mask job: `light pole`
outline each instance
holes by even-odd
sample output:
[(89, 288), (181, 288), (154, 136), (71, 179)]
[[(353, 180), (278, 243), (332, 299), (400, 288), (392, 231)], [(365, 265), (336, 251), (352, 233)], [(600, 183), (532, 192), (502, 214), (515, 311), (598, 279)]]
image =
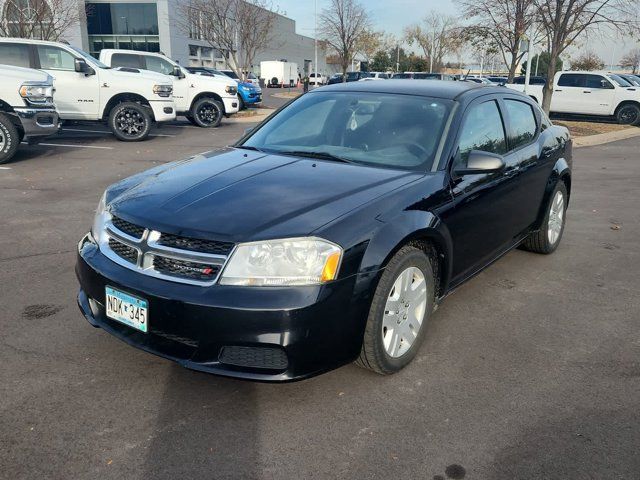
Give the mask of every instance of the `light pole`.
[(315, 27), (314, 52), (315, 56), (314, 63), (314, 86), (318, 87), (318, 75), (317, 71), (318, 57), (318, 39), (317, 41), (318, 34), (317, 30), (318, 26), (317, 17), (317, 0), (315, 0), (314, 3)]

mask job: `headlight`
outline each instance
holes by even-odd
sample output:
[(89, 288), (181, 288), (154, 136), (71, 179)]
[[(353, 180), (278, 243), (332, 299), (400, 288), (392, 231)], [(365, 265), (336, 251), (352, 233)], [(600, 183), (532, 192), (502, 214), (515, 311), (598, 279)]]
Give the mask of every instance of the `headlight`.
[(224, 285), (263, 286), (294, 286), (319, 284), (334, 280), (337, 276), (342, 256), (342, 248), (334, 244), (322, 239), (312, 237), (308, 238), (296, 238), (239, 244), (234, 251), (222, 274), (220, 283)]
[(233, 95), (237, 94), (237, 87), (235, 86), (228, 85), (225, 87), (225, 91), (231, 95)]
[(94, 239), (99, 246), (102, 242), (103, 238), (105, 234), (106, 222), (110, 219), (110, 215), (106, 208), (106, 191), (101, 198), (97, 207), (93, 223), (91, 232)]
[(32, 84), (26, 83), (21, 85), (19, 92), (22, 98), (32, 103), (51, 103), (53, 100), (53, 86), (50, 84)]
[(171, 85), (154, 85), (153, 90), (154, 93), (162, 97), (168, 97), (172, 94), (173, 88)]

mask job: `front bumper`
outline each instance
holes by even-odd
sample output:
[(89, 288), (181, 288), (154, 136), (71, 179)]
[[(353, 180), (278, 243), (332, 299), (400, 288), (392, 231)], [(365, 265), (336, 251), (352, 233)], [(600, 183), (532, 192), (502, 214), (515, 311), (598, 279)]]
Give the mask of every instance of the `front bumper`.
[(261, 103), (262, 101), (262, 92), (256, 91), (249, 91), (247, 92), (239, 92), (239, 94), (242, 98), (242, 99), (245, 104), (254, 104)]
[(37, 137), (44, 137), (52, 135), (58, 132), (60, 127), (59, 117), (57, 111), (53, 108), (39, 108), (17, 107), (13, 109), (23, 128), (25, 139)]
[[(262, 381), (285, 381), (300, 380), (338, 367), (356, 359), (360, 351), (368, 307), (367, 300), (353, 295), (357, 275), (322, 286), (271, 288), (221, 286), (205, 287), (182, 284), (146, 276), (123, 267), (106, 258), (91, 241), (84, 240), (79, 247), (76, 270), (80, 285), (78, 303), (83, 314), (92, 325), (101, 328), (131, 345), (146, 351), (177, 362), (187, 368), (232, 377)], [(147, 300), (149, 305), (148, 333), (143, 333), (107, 318), (105, 314), (105, 289), (107, 285)]]
[(225, 110), (225, 115), (230, 115), (238, 112), (239, 110), (239, 101), (236, 95), (232, 97), (222, 97), (223, 102)]
[(171, 98), (167, 100), (153, 100), (149, 101), (156, 122), (163, 122), (175, 120), (176, 116), (176, 112), (175, 103)]

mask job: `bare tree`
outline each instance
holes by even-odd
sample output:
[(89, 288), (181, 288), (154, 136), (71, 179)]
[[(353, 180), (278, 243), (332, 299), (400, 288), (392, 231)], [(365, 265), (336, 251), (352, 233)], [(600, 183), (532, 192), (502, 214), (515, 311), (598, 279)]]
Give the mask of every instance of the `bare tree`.
[(329, 7), (323, 10), (319, 18), (320, 32), (339, 60), (343, 75), (343, 81), (347, 79), (345, 75), (352, 60), (358, 52), (358, 40), (369, 30), (370, 20), (365, 8), (355, 0), (331, 0)]
[(604, 62), (594, 51), (588, 51), (571, 60), (571, 70), (585, 70), (587, 71), (600, 70), (604, 68)]
[(422, 24), (409, 26), (405, 30), (405, 38), (409, 45), (417, 44), (422, 50), (429, 64), (429, 71), (433, 72), (434, 68), (439, 70), (442, 66), (444, 57), (449, 54), (455, 53), (461, 44), (461, 39), (460, 30), (454, 17), (442, 14), (433, 10), (431, 13), (424, 18)]
[(473, 23), (470, 33), (474, 36), (485, 36), (490, 38), (493, 44), (499, 51), (508, 70), (508, 82), (512, 82), (518, 66), (526, 52), (520, 52), (520, 43), (532, 26), (535, 16), (534, 0), (457, 0), (465, 17), (470, 17)]
[(274, 41), (275, 37), (275, 23), (278, 15), (272, 10), (272, 3), (268, 0), (188, 0), (190, 1), (178, 4), (178, 14), (177, 26), (189, 37), (207, 42), (212, 47), (226, 52), (230, 61), (230, 66), (240, 78), (244, 78), (246, 72), (250, 71), (257, 54)]
[(576, 41), (578, 37), (587, 31), (600, 28), (615, 29), (619, 31), (636, 32), (640, 29), (639, 17), (640, 11), (640, 3), (636, 0), (533, 0), (536, 8), (537, 21), (544, 30), (547, 38), (550, 61), (546, 74), (547, 80), (543, 90), (543, 108), (545, 112), (549, 113), (553, 91), (553, 83), (556, 72), (556, 66), (559, 56)]
[(620, 65), (625, 68), (630, 68), (633, 74), (640, 73), (640, 48), (636, 48), (624, 55), (620, 61)]
[(375, 55), (378, 51), (383, 49), (384, 41), (384, 31), (365, 30), (358, 39), (357, 44), (357, 53), (359, 53), (367, 63), (371, 63)]
[(80, 0), (7, 0), (2, 11), (0, 11), (0, 36), (7, 37), (29, 38), (53, 41), (60, 40), (69, 29), (79, 23), (85, 14), (84, 2)]

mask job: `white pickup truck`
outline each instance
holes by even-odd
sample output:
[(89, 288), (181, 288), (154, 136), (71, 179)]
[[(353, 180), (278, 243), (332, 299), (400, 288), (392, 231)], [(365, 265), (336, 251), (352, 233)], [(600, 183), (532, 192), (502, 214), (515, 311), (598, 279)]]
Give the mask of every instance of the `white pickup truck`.
[[(606, 116), (614, 116), (620, 124), (640, 125), (640, 88), (632, 85), (621, 77), (610, 73), (586, 71), (562, 71), (556, 73), (550, 111), (554, 113)], [(541, 105), (543, 97), (543, 85), (529, 85), (526, 93)], [(506, 84), (508, 88), (523, 92), (525, 86), (521, 84)]]
[(109, 68), (84, 52), (67, 44), (17, 38), (0, 38), (0, 64), (39, 69), (43, 70), (54, 78), (54, 86), (56, 90), (56, 107), (62, 120), (106, 121), (114, 135), (121, 141), (139, 141), (148, 137), (153, 121), (162, 122), (175, 119), (176, 114), (174, 101), (172, 97), (173, 85), (167, 77), (150, 72), (129, 71)]
[(210, 127), (216, 127), (221, 123), (222, 117), (237, 113), (239, 109), (239, 101), (237, 95), (238, 86), (234, 79), (199, 75), (190, 72), (162, 54), (119, 49), (103, 49), (100, 53), (100, 61), (111, 67), (122, 67), (146, 70), (169, 76), (173, 79), (173, 96), (176, 103), (177, 114), (184, 116), (194, 125), (205, 128)]
[(57, 133), (59, 126), (58, 115), (53, 104), (53, 77), (41, 71), (4, 65), (0, 65), (0, 164), (9, 161), (15, 154), (21, 141), (25, 140), (29, 143), (33, 143), (41, 138)]

